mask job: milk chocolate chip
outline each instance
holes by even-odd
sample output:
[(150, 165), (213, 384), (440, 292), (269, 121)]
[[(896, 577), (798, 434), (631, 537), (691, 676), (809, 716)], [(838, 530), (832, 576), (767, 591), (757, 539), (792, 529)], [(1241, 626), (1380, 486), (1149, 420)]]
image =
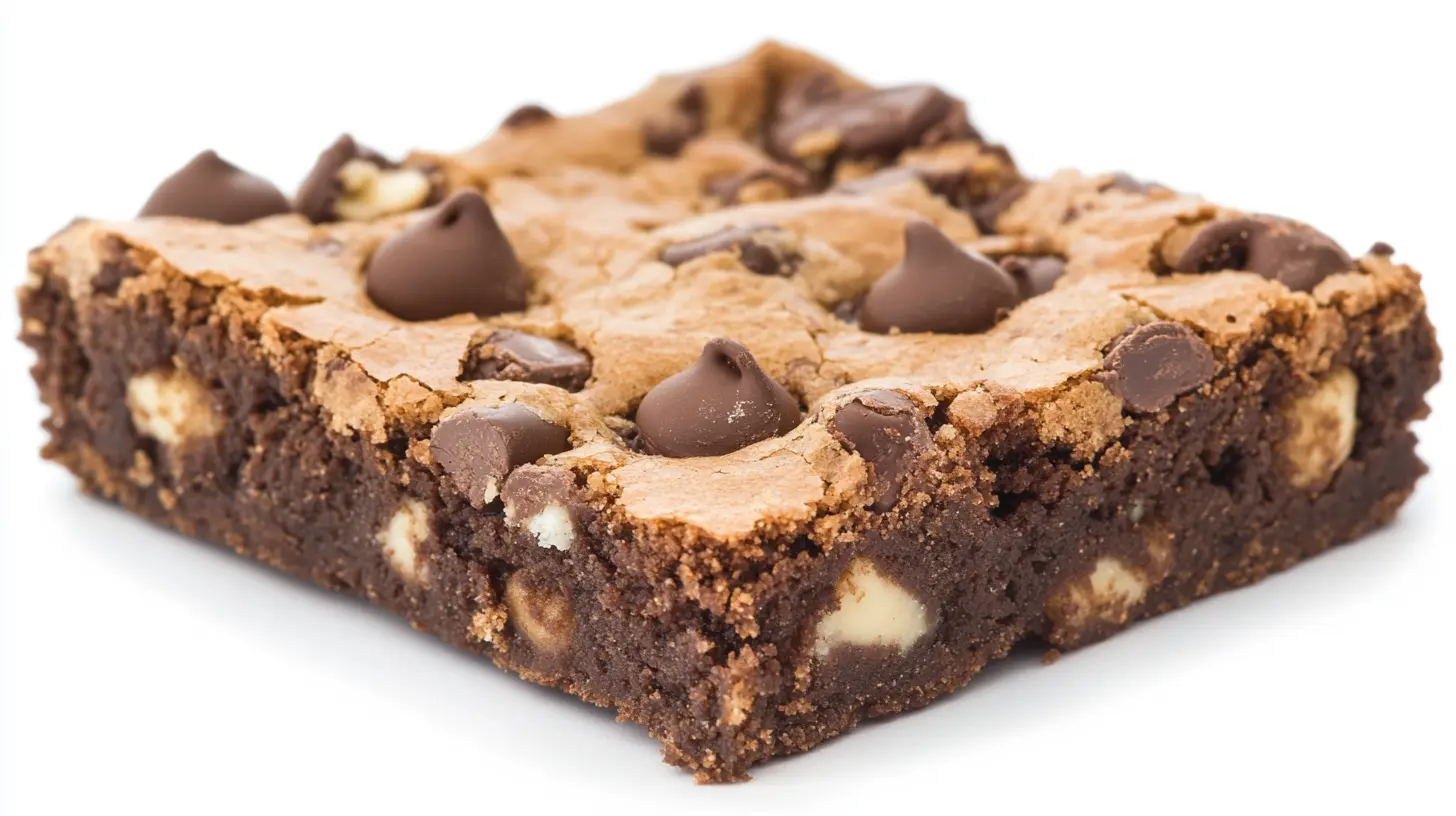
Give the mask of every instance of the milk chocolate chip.
[(1168, 321), (1160, 321), (1136, 327), (1118, 339), (1105, 357), (1102, 381), (1124, 400), (1125, 406), (1136, 412), (1155, 412), (1167, 407), (1180, 395), (1196, 389), (1211, 379), (1217, 368), (1213, 353), (1201, 338), (1183, 325)]
[(770, 240), (755, 240), (756, 236), (782, 230), (773, 224), (754, 224), (738, 227), (726, 227), (701, 238), (666, 246), (659, 257), (663, 262), (675, 267), (696, 258), (716, 252), (728, 252), (736, 255), (744, 267), (758, 274), (772, 276), (791, 272), (797, 258), (786, 254)]
[(466, 408), (450, 415), (437, 426), (432, 434), (431, 449), (433, 456), (474, 507), (481, 508), (495, 500), (499, 493), (502, 480), (516, 467), (533, 462), (546, 455), (564, 452), (570, 448), (568, 430), (538, 416), (534, 411), (518, 403), (506, 403), (498, 406)]
[(295, 209), (315, 224), (343, 220), (369, 220), (416, 209), (426, 204), (435, 191), (428, 173), (420, 168), (402, 167), (376, 151), (358, 144), (350, 135), (344, 134), (322, 153), (295, 196)]
[(289, 202), (276, 186), (257, 176), (248, 173), (221, 158), (212, 149), (199, 154), (160, 184), (146, 202), (139, 213), (140, 217), (177, 216), (201, 219), (231, 225), (242, 224), (266, 217), (290, 212)]
[(1328, 276), (1353, 269), (1354, 262), (1332, 239), (1309, 226), (1270, 216), (1254, 216), (1214, 222), (1198, 233), (1185, 251), (1176, 268), (1180, 273), (1195, 274), (1226, 270), (1248, 271), (1279, 282), (1296, 291), (1309, 291)]
[(701, 134), (706, 127), (707, 117), (707, 99), (702, 87), (695, 82), (684, 87), (673, 100), (671, 108), (666, 114), (648, 121), (643, 126), (644, 149), (650, 154), (664, 156), (676, 156), (690, 140)]
[(1000, 267), (1011, 275), (1023, 300), (1050, 292), (1054, 287), (1055, 283), (1065, 272), (1065, 260), (1056, 256), (1006, 256), (998, 260)]
[(382, 309), (402, 319), (411, 321), (432, 320), (468, 312), (486, 316), (525, 308), (528, 281), (507, 238), (498, 225), (485, 199), (476, 190), (459, 191), (428, 215), (416, 221), (384, 242), (373, 254), (366, 269), (366, 289), (370, 298)]
[(517, 129), (544, 122), (552, 121), (557, 118), (550, 110), (538, 104), (526, 104), (517, 108), (507, 115), (499, 127), (506, 129)]
[(756, 360), (743, 345), (733, 340), (718, 337), (706, 344), (699, 359), (688, 368), (656, 385), (643, 399), (635, 416), (646, 452), (675, 458), (723, 455), (769, 437), (783, 435), (797, 426), (802, 416), (797, 400), (761, 370)]
[(805, 193), (811, 188), (810, 177), (800, 169), (778, 163), (768, 163), (732, 176), (717, 178), (707, 183), (706, 192), (728, 205), (780, 200), (796, 197)]
[(985, 235), (996, 234), (997, 220), (1028, 191), (1029, 185), (1023, 182), (1018, 182), (1000, 191), (987, 200), (972, 207), (970, 211), (972, 217), (981, 233)]
[(903, 332), (975, 333), (986, 331), (994, 325), (1002, 311), (1012, 309), (1019, 300), (1017, 285), (1007, 273), (984, 256), (960, 248), (930, 223), (917, 220), (907, 223), (905, 230), (905, 255), (901, 262), (887, 272), (868, 290), (860, 309), (860, 328), (877, 333), (887, 333), (896, 329)]
[(894, 506), (899, 496), (904, 475), (910, 470), (917, 457), (931, 445), (931, 438), (928, 427), (916, 404), (899, 392), (888, 390), (876, 390), (859, 395), (851, 402), (838, 409), (833, 419), (833, 428), (848, 448), (861, 456), (873, 469), (875, 499), (870, 509), (882, 512)]
[(892, 159), (908, 148), (964, 139), (979, 139), (979, 135), (968, 121), (964, 103), (931, 85), (909, 85), (897, 87), (826, 93), (821, 89), (806, 101), (803, 95), (793, 98), (796, 109), (781, 107), (777, 119), (770, 128), (767, 147), (773, 155), (785, 161), (802, 160), (816, 152), (810, 144), (823, 134), (830, 135), (834, 155), (850, 158)]
[(592, 366), (590, 357), (575, 347), (567, 343), (518, 331), (502, 329), (494, 332), (467, 359), (460, 380), (508, 380), (553, 385), (569, 391), (577, 391), (584, 387), (591, 374)]

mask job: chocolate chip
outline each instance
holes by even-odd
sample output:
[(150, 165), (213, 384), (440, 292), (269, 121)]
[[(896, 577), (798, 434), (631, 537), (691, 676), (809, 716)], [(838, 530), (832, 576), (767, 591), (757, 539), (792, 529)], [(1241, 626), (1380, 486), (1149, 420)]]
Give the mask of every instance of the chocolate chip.
[(289, 202), (276, 186), (257, 176), (248, 173), (221, 158), (211, 149), (199, 154), (158, 186), (138, 213), (140, 217), (177, 216), (201, 219), (231, 225), (242, 224), (266, 217), (290, 212)]
[(562, 468), (531, 465), (517, 467), (505, 480), (499, 489), (507, 523), (514, 527), (526, 529), (534, 535), (539, 546), (569, 551), (593, 515), (593, 510), (582, 500), (573, 472)]
[(554, 121), (557, 117), (548, 109), (538, 104), (526, 104), (515, 109), (501, 122), (500, 127), (506, 129), (517, 129), (545, 122)]
[(1170, 405), (1176, 397), (1198, 388), (1211, 379), (1217, 368), (1213, 353), (1201, 338), (1183, 325), (1168, 320), (1137, 326), (1115, 341), (1105, 358), (1102, 380), (1108, 388), (1121, 397), (1128, 408), (1137, 412), (1156, 412)]
[(770, 224), (753, 224), (739, 227), (726, 227), (697, 239), (668, 245), (662, 250), (660, 258), (663, 262), (675, 267), (694, 259), (716, 252), (728, 252), (736, 255), (744, 267), (758, 274), (772, 276), (790, 273), (798, 260), (797, 256), (787, 254), (780, 248), (765, 241), (755, 240), (756, 236), (781, 230), (777, 226)]
[(468, 312), (486, 316), (525, 308), (528, 279), (484, 198), (474, 190), (458, 192), (428, 215), (416, 221), (384, 242), (373, 254), (366, 269), (366, 287), (369, 297), (382, 309), (407, 321), (431, 320)]
[(338, 215), (334, 211), (334, 205), (344, 193), (344, 185), (338, 176), (341, 169), (351, 161), (360, 160), (374, 164), (382, 168), (390, 168), (398, 166), (374, 150), (361, 146), (348, 134), (344, 134), (320, 155), (313, 168), (299, 188), (295, 197), (295, 209), (314, 223), (324, 223), (338, 220)]
[(746, 347), (732, 339), (719, 338), (707, 342), (700, 357), (689, 368), (660, 382), (644, 396), (635, 417), (647, 452), (674, 458), (723, 455), (770, 437), (782, 435), (796, 427), (802, 417), (798, 403), (782, 386), (766, 375)]
[(1017, 285), (1005, 271), (984, 256), (963, 250), (928, 222), (917, 220), (907, 223), (905, 230), (905, 254), (901, 262), (884, 274), (866, 293), (860, 312), (860, 327), (868, 331), (887, 334), (894, 329), (905, 332), (976, 333), (992, 328), (1002, 311), (1012, 309), (1019, 301)]
[[(807, 174), (796, 168), (777, 163), (771, 163), (756, 167), (739, 174), (710, 181), (706, 188), (707, 193), (729, 205), (745, 203), (744, 192), (755, 185), (767, 185), (778, 188), (782, 193), (780, 198), (792, 198), (803, 194), (810, 189), (811, 181)], [(772, 200), (772, 197), (756, 196), (752, 201)]]
[(995, 194), (985, 201), (974, 206), (970, 210), (972, 217), (981, 233), (986, 235), (997, 234), (996, 221), (1028, 191), (1029, 185), (1024, 182), (1018, 182)]
[(1049, 255), (1045, 256), (1008, 256), (1000, 258), (998, 262), (1002, 269), (1011, 275), (1017, 286), (1020, 296), (1023, 300), (1050, 292), (1059, 278), (1065, 273), (1066, 262), (1061, 257)]
[(516, 467), (533, 462), (546, 455), (564, 452), (570, 448), (567, 430), (538, 416), (534, 411), (518, 403), (506, 403), (498, 406), (467, 408), (450, 415), (437, 426), (432, 434), (431, 449), (433, 456), (473, 506), (479, 509), (496, 500), (502, 481)]
[(1256, 216), (1215, 222), (1203, 228), (1188, 245), (1175, 270), (1189, 275), (1224, 270), (1248, 271), (1279, 282), (1296, 291), (1309, 291), (1327, 277), (1353, 268), (1353, 261), (1331, 238), (1306, 225), (1270, 216)]
[(706, 95), (701, 85), (693, 83), (683, 88), (673, 100), (671, 110), (664, 115), (647, 121), (643, 127), (644, 148), (650, 155), (677, 156), (689, 141), (702, 133), (707, 124), (707, 102)]
[(944, 171), (926, 167), (906, 166), (885, 169), (865, 177), (834, 185), (829, 191), (848, 194), (864, 194), (896, 186), (912, 179), (920, 182), (932, 193), (945, 199), (951, 206), (961, 209), (968, 209), (971, 205), (969, 185), (970, 175), (963, 171)]
[(965, 103), (928, 84), (906, 86), (827, 93), (820, 87), (811, 97), (801, 93), (785, 98), (793, 103), (786, 108), (782, 105), (769, 130), (767, 146), (772, 154), (784, 161), (795, 161), (803, 158), (796, 149), (796, 143), (808, 134), (831, 133), (837, 138), (836, 156), (858, 159), (863, 158), (892, 159), (908, 148), (933, 145), (952, 140), (979, 139), (979, 135), (967, 120)]
[(465, 364), (460, 380), (506, 380), (553, 385), (569, 391), (577, 391), (584, 387), (591, 374), (592, 364), (589, 356), (568, 343), (513, 330), (494, 331), (479, 348), (474, 349)]
[(1392, 256), (1395, 252), (1395, 248), (1391, 245), (1382, 241), (1377, 241), (1370, 247), (1369, 254), (1380, 256)]
[(894, 506), (899, 496), (903, 479), (921, 453), (930, 447), (931, 439), (928, 427), (917, 405), (899, 392), (888, 390), (877, 390), (862, 394), (838, 410), (833, 419), (833, 429), (849, 449), (857, 453), (872, 466), (876, 498), (870, 509), (882, 512)]

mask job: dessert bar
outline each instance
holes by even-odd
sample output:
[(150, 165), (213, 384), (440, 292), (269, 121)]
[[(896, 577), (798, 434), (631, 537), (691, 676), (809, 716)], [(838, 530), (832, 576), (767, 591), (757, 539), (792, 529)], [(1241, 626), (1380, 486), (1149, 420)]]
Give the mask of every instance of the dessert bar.
[(1357, 257), (1301, 221), (1232, 209), (1121, 172), (1029, 178), (970, 122), (965, 102), (930, 84), (874, 88), (814, 56), (771, 42), (727, 65), (660, 78), (632, 98), (578, 117), (527, 104), (470, 150), (387, 157), (346, 136), (326, 148), (294, 196), (208, 151), (165, 180), (132, 220), (77, 220), (32, 252), (20, 302), (50, 439), (44, 455), (75, 472), (83, 488), (136, 514), (389, 610), (425, 632), (646, 726), (674, 762), (706, 781), (743, 779), (755, 763), (809, 749), (866, 719), (927, 705), (1024, 641), (1059, 651), (1095, 642), (1136, 621), (1257, 580), (1390, 521), (1423, 472), (1409, 423), (1424, 416), (1440, 358), (1417, 275), (1381, 243)]

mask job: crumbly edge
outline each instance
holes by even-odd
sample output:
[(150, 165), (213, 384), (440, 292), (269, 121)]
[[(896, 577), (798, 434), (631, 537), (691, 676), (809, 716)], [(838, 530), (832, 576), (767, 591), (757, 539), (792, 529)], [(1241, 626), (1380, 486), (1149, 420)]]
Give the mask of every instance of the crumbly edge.
[[(303, 337), (269, 336), (262, 326), (271, 299), (225, 286), (205, 287), (156, 263), (78, 302), (52, 256), (37, 254), (23, 295), (24, 338), (42, 352), (35, 375), (51, 411), (49, 454), (79, 474), (88, 488), (186, 532), (217, 541), (330, 587), (359, 593), (466, 648), (482, 650), (529, 679), (560, 687), (644, 723), (669, 746), (668, 757), (710, 779), (735, 778), (767, 756), (805, 749), (865, 717), (914, 706), (959, 685), (1022, 636), (1039, 635), (1068, 648), (1103, 636), (1136, 617), (1168, 610), (1203, 594), (1256, 579), (1390, 517), (1418, 471), (1404, 426), (1425, 413), (1421, 396), (1435, 379), (1439, 358), (1417, 289), (1393, 287), (1387, 299), (1331, 321), (1335, 308), (1270, 315), (1261, 344), (1243, 346), (1210, 385), (1164, 416), (1127, 423), (1100, 448), (1080, 450), (1045, 432), (1046, 419), (1015, 392), (926, 404), (937, 442), (899, 508), (882, 517), (855, 510), (728, 546), (672, 525), (644, 526), (592, 493), (601, 515), (589, 532), (591, 564), (560, 562), (503, 526), (496, 515), (471, 513), (436, 470), (412, 456), (411, 431), (389, 426), (381, 442), (355, 431), (339, 432), (308, 395), (328, 357)], [(1072, 483), (1093, 484), (1127, 453), (1135, 424), (1160, 447), (1155, 428), (1176, 425), (1181, 412), (1223, 399), (1248, 372), (1277, 359), (1291, 391), (1310, 390), (1323, 372), (1356, 363), (1374, 367), (1381, 355), (1411, 358), (1405, 366), (1368, 373), (1398, 398), (1390, 405), (1362, 402), (1362, 413), (1380, 420), (1363, 430), (1355, 451), (1390, 458), (1380, 495), (1366, 492), (1357, 474), (1329, 487), (1325, 506), (1348, 504), (1364, 515), (1339, 514), (1343, 526), (1311, 537), (1312, 545), (1234, 539), (1217, 548), (1225, 560), (1193, 583), (1175, 582), (1111, 616), (1074, 629), (1026, 619), (1052, 591), (1052, 578), (1087, 568), (1087, 561), (1062, 560), (1037, 591), (1022, 589), (1021, 623), (974, 635), (975, 655), (933, 665), (915, 653), (909, 655), (927, 681), (868, 692), (814, 678), (835, 673), (835, 663), (811, 658), (804, 627), (829, 610), (838, 578), (852, 559), (869, 553), (891, 578), (928, 595), (940, 593), (904, 555), (958, 516), (1013, 521), (1066, 501), (1041, 497), (1048, 483), (1072, 494)], [(382, 546), (380, 563), (339, 573), (327, 566), (358, 554), (316, 552), (299, 561), (253, 542), (256, 532), (230, 524), (228, 480), (248, 476), (207, 463), (217, 457), (241, 456), (288, 423), (308, 430), (309, 442), (284, 434), (293, 443), (348, 451), (352, 479), (366, 478), (381, 495), (406, 496), (466, 519), (421, 542), (419, 568), (408, 575)], [(138, 436), (124, 413), (126, 384), (101, 377), (97, 360), (78, 359), (51, 334), (70, 331), (98, 343), (99, 314), (122, 319), (142, 307), (166, 317), (149, 342), (115, 343), (116, 355), (177, 345), (165, 335), (203, 332), (214, 351), (251, 357), (280, 394), (245, 409), (235, 403), (222, 442), (188, 446), (177, 457)], [(620, 679), (605, 689), (587, 674), (565, 675), (558, 656), (507, 643), (521, 635), (511, 624), (505, 579), (529, 567), (549, 582), (601, 580), (595, 594), (612, 594), (611, 609), (651, 624), (632, 638), (659, 649), (644, 660), (661, 672), (698, 672), (669, 694)], [(388, 502), (344, 526), (344, 540), (380, 543), (403, 504)], [(126, 362), (132, 371), (189, 369), (187, 361), (164, 356)], [(947, 536), (986, 549), (1004, 533), (986, 528)], [(1123, 552), (1133, 571), (1147, 577), (1161, 569), (1146, 552), (1138, 558)], [(961, 566), (940, 571), (1012, 580), (1005, 571)], [(327, 495), (342, 474), (324, 473), (311, 489)], [(1023, 538), (1004, 544), (1028, 556), (1036, 550)], [(90, 270), (97, 279), (116, 276), (105, 260)], [(223, 387), (224, 404), (243, 396), (236, 387)], [(1035, 471), (1034, 462), (1056, 462), (1055, 474)], [(122, 258), (123, 249), (103, 246), (99, 257)], [(1132, 510), (1125, 502), (1112, 515), (1125, 518)]]

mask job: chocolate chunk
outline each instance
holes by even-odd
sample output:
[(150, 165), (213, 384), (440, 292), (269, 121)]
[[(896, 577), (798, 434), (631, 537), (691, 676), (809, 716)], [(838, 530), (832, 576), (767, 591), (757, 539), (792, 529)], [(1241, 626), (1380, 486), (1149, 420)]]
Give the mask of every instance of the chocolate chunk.
[[(797, 197), (810, 189), (811, 181), (807, 174), (797, 168), (777, 163), (762, 165), (733, 176), (715, 179), (707, 184), (706, 192), (728, 205)], [(771, 195), (746, 195), (749, 191), (770, 187)]]
[(658, 383), (643, 399), (635, 416), (646, 452), (675, 458), (723, 455), (770, 437), (783, 435), (797, 426), (802, 416), (797, 400), (761, 370), (756, 360), (743, 345), (731, 339), (719, 338), (707, 342), (700, 357), (689, 368)]
[(498, 406), (466, 408), (449, 416), (434, 429), (431, 444), (432, 455), (477, 510), (496, 499), (502, 481), (515, 467), (533, 462), (546, 455), (564, 452), (570, 448), (568, 430), (544, 419), (520, 403), (506, 403)]
[(929, 429), (917, 405), (899, 392), (888, 390), (877, 390), (862, 394), (838, 410), (833, 419), (833, 429), (850, 450), (854, 451), (872, 466), (876, 497), (870, 508), (881, 513), (894, 506), (899, 496), (904, 475), (911, 470), (915, 461), (931, 444)]
[(885, 169), (865, 177), (834, 185), (829, 191), (848, 194), (864, 194), (898, 185), (912, 179), (919, 181), (932, 193), (945, 199), (951, 206), (961, 209), (968, 209), (971, 205), (968, 183), (970, 178), (969, 173), (962, 171), (944, 171), (926, 167), (906, 166)]
[(494, 331), (482, 345), (473, 351), (465, 365), (461, 380), (506, 380), (553, 385), (569, 391), (577, 391), (584, 387), (591, 374), (592, 364), (589, 356), (568, 343), (513, 330)]
[(531, 465), (517, 467), (504, 481), (500, 493), (507, 523), (514, 527), (525, 529), (534, 536), (538, 545), (550, 549), (569, 550), (591, 518), (593, 510), (581, 500), (573, 472), (562, 468)]
[(1161, 321), (1135, 327), (1116, 341), (1104, 360), (1104, 373), (1101, 379), (1107, 387), (1122, 398), (1127, 408), (1137, 412), (1156, 412), (1170, 405), (1176, 397), (1198, 388), (1211, 379), (1217, 368), (1213, 354), (1206, 343), (1196, 334), (1179, 323)]
[(755, 236), (768, 232), (781, 231), (777, 226), (770, 224), (752, 224), (739, 227), (726, 227), (697, 239), (668, 245), (662, 250), (660, 258), (663, 262), (675, 267), (694, 259), (716, 252), (729, 252), (737, 256), (744, 267), (758, 274), (771, 276), (791, 273), (798, 259), (796, 255), (786, 254), (778, 247), (768, 242), (755, 240)]
[(476, 190), (459, 191), (427, 216), (416, 221), (384, 242), (373, 254), (366, 269), (366, 289), (370, 298), (382, 309), (402, 319), (411, 321), (432, 320), (468, 312), (486, 316), (525, 308), (528, 281), (507, 238), (498, 225), (485, 199)]
[(517, 129), (544, 122), (553, 121), (557, 118), (550, 110), (538, 104), (526, 104), (517, 108), (507, 115), (499, 126), (505, 129)]
[(1015, 282), (1022, 301), (1051, 291), (1055, 283), (1065, 272), (1066, 261), (1058, 256), (1008, 256), (998, 259), (1000, 267), (1010, 274)]
[(769, 131), (767, 145), (771, 153), (782, 160), (792, 161), (804, 159), (798, 141), (807, 135), (823, 133), (833, 134), (836, 142), (835, 155), (850, 158), (892, 159), (908, 148), (933, 145), (952, 140), (979, 139), (979, 135), (967, 120), (965, 104), (931, 85), (909, 85), (883, 89), (865, 89), (828, 94), (819, 89), (811, 98), (802, 94), (792, 97), (794, 104), (786, 110), (782, 105)]
[(339, 220), (333, 208), (344, 192), (344, 185), (338, 174), (350, 161), (359, 160), (371, 163), (383, 168), (390, 168), (396, 165), (374, 150), (361, 146), (348, 134), (344, 134), (320, 155), (313, 168), (299, 188), (295, 197), (295, 210), (314, 223), (324, 223)]
[(677, 156), (688, 142), (703, 132), (707, 122), (707, 102), (706, 95), (701, 85), (692, 83), (682, 89), (672, 103), (672, 108), (667, 114), (647, 121), (643, 127), (644, 148), (650, 155)]
[(176, 216), (195, 218), (231, 225), (242, 224), (266, 217), (291, 212), (289, 202), (277, 187), (264, 179), (246, 172), (221, 158), (211, 149), (199, 154), (158, 186), (139, 212), (139, 217)]
[(927, 221), (914, 220), (905, 225), (905, 257), (877, 281), (866, 293), (860, 312), (860, 328), (877, 333), (888, 333), (894, 329), (904, 332), (975, 333), (986, 331), (995, 324), (1001, 312), (1013, 308), (1019, 301), (1017, 285), (1005, 271), (984, 256), (963, 250)]
[(1380, 256), (1392, 256), (1395, 252), (1395, 248), (1391, 245), (1382, 241), (1378, 241), (1373, 244), (1369, 250), (1369, 254)]
[(1000, 191), (987, 200), (972, 207), (970, 211), (972, 217), (981, 233), (987, 235), (996, 234), (997, 220), (1026, 193), (1030, 186), (1024, 182), (1019, 182)]
[(1226, 270), (1248, 271), (1279, 282), (1296, 291), (1309, 291), (1328, 276), (1352, 269), (1354, 262), (1331, 238), (1306, 225), (1270, 216), (1256, 216), (1215, 222), (1203, 228), (1188, 246), (1176, 267), (1177, 272), (1195, 274)]

